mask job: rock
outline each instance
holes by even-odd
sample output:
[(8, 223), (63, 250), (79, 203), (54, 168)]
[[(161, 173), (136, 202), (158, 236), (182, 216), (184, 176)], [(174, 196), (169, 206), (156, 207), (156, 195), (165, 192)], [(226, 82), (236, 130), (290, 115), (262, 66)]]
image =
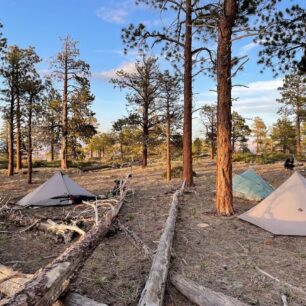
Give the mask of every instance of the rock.
[(205, 228), (210, 227), (210, 225), (206, 223), (201, 223), (197, 224), (197, 227), (201, 228)]

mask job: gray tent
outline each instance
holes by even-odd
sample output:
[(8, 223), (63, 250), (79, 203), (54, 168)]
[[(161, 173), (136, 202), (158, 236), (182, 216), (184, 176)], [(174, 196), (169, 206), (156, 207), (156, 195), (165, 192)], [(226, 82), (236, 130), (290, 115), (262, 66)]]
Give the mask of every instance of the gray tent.
[(83, 188), (76, 183), (71, 179), (67, 175), (60, 172), (56, 172), (52, 177), (43, 184), (33, 191), (17, 202), (18, 205), (25, 206), (47, 206), (66, 205), (79, 203), (83, 200), (90, 199), (94, 199), (96, 196)]

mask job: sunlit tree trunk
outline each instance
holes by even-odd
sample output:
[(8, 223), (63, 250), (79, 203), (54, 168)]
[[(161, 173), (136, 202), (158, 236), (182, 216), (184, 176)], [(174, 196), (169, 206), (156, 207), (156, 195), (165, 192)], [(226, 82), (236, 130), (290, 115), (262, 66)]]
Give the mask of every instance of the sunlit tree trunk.
[(68, 130), (68, 85), (67, 56), (65, 61), (64, 82), (63, 95), (62, 116), (62, 129), (61, 150), (61, 169), (63, 169), (64, 170), (68, 168), (67, 160), (67, 156)]
[(183, 178), (185, 181), (186, 186), (193, 186), (192, 159), (192, 21), (191, 0), (186, 0), (186, 13), (185, 28), (186, 26), (184, 56), (185, 60), (184, 69), (184, 115), (183, 138)]
[(225, 0), (224, 2), (223, 13), (219, 22), (218, 35), (217, 66), (217, 90), (218, 94), (217, 117), (217, 169), (216, 192), (216, 210), (218, 214), (225, 215), (230, 215), (234, 213), (233, 205), (232, 184), (232, 159), (231, 136), (231, 91), (232, 87), (231, 80), (231, 45), (232, 27), (233, 27), (237, 12), (237, 0)]
[(28, 128), (27, 143), (28, 141), (27, 158), (28, 168), (27, 175), (27, 180), (28, 184), (32, 184), (32, 167), (33, 169), (32, 160), (32, 100), (30, 97), (28, 108), (29, 106), (28, 121)]
[(14, 175), (14, 93), (12, 89), (11, 88), (10, 97), (10, 106), (9, 125), (9, 132), (8, 151), (8, 176), (10, 176)]
[(171, 124), (170, 107), (168, 102), (167, 105), (167, 117), (166, 136), (166, 142), (167, 148), (166, 165), (167, 163), (166, 170), (166, 177), (167, 181), (170, 181), (171, 179)]
[(148, 101), (147, 103), (144, 107), (143, 122), (143, 134), (142, 153), (142, 166), (143, 168), (147, 167), (148, 151), (149, 130), (148, 123), (149, 125), (148, 118)]
[(21, 141), (21, 119), (20, 104), (20, 100), (19, 91), (17, 94), (16, 117), (16, 152), (17, 154), (16, 169), (18, 173), (22, 168), (22, 160)]
[(300, 88), (298, 83), (297, 92), (297, 99), (296, 116), (296, 153), (299, 157), (301, 154), (301, 136), (300, 119)]

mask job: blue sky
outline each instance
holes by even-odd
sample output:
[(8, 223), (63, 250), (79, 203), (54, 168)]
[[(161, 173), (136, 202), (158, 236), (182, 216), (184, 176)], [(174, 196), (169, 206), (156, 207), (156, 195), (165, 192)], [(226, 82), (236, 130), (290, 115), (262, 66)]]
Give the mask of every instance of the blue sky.
[[(145, 22), (149, 28), (161, 24), (161, 19), (159, 13), (144, 7), (136, 7), (133, 0), (0, 0), (1, 7), (0, 18), (4, 26), (3, 32), (10, 45), (16, 44), (21, 47), (34, 46), (43, 60), (39, 67), (42, 72), (48, 71), (50, 58), (60, 50), (60, 38), (69, 34), (78, 41), (82, 59), (90, 63), (92, 74), (92, 90), (96, 97), (93, 108), (97, 115), (101, 131), (109, 130), (112, 123), (121, 116), (126, 114), (124, 93), (114, 88), (108, 81), (108, 77), (113, 75), (115, 69), (122, 67), (131, 70), (136, 56), (132, 53), (128, 56), (123, 55), (123, 47), (120, 36), (122, 27), (126, 26), (130, 23)], [(234, 109), (247, 118), (253, 118), (260, 115), (269, 125), (276, 121), (278, 105), (275, 101), (278, 95), (277, 89), (281, 84), (281, 77), (274, 80), (270, 71), (260, 74), (261, 67), (256, 64), (258, 48), (249, 38), (233, 44), (234, 55), (248, 55), (250, 59), (244, 70), (235, 77), (234, 84), (244, 84), (250, 88), (234, 88), (234, 97), (241, 97), (233, 104)], [(214, 82), (207, 77), (201, 76), (196, 79), (194, 87), (196, 108), (206, 103), (210, 103), (216, 100), (215, 93), (208, 90), (214, 90)], [(199, 136), (203, 130), (197, 117), (194, 122), (194, 136)], [(162, 68), (167, 66), (164, 60), (160, 60)]]

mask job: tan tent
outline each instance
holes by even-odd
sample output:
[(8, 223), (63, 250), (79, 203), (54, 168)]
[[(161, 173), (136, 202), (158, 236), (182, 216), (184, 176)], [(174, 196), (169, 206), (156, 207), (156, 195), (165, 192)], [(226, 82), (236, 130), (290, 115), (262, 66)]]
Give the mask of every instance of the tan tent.
[(294, 172), (290, 178), (286, 181), (277, 189), (261, 202), (250, 210), (239, 216), (240, 219), (247, 221), (272, 233), (278, 235), (287, 235), (306, 236), (306, 180), (299, 172)]

